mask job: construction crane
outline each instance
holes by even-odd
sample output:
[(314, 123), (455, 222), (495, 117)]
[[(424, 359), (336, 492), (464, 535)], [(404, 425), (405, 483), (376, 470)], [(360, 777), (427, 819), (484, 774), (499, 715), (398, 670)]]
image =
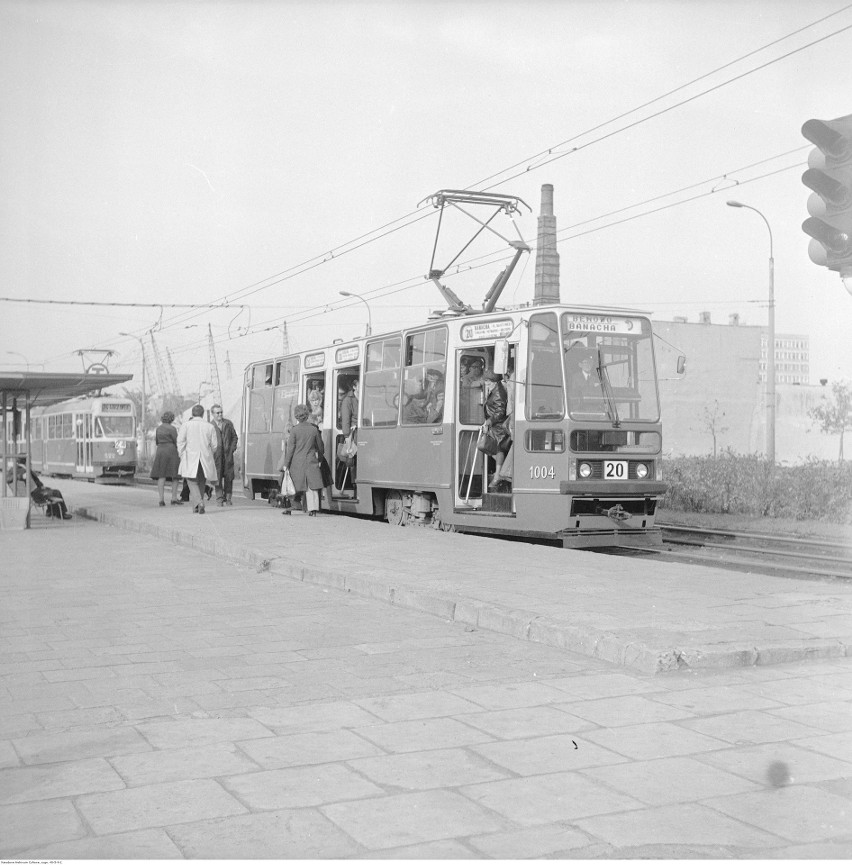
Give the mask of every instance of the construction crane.
[(180, 395), (182, 392), (173, 361), (173, 359), (169, 348), (167, 346), (166, 352), (170, 377), (172, 387), (174, 395)]
[(165, 395), (168, 391), (168, 381), (166, 377), (163, 361), (154, 337), (153, 330), (149, 331), (156, 376), (156, 382), (158, 391), (161, 395)]
[(211, 325), (208, 322), (209, 365), (209, 378), (210, 382), (213, 386), (213, 391), (219, 404), (222, 404), (222, 398), (221, 387), (215, 350), (215, 346), (213, 338)]

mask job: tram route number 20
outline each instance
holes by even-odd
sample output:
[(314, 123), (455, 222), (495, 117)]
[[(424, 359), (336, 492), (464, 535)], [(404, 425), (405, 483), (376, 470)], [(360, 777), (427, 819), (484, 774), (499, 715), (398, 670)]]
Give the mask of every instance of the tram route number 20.
[(555, 477), (555, 472), (553, 466), (539, 465), (530, 466), (530, 479), (544, 479), (549, 478), (551, 479)]

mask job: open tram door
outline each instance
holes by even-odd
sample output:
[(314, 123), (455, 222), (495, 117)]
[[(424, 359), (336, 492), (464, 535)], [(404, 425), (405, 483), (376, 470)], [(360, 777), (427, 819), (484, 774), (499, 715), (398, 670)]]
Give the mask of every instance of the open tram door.
[[(514, 501), (512, 490), (514, 451), (512, 444), (514, 436), (515, 397), (514, 374), (517, 345), (501, 340), (492, 344), (458, 349), (456, 359), (456, 367), (459, 371), (457, 393), (457, 431), (455, 505), (457, 509), (469, 509), (500, 513), (514, 513)], [(482, 434), (482, 427), (486, 418), (485, 411), (486, 390), (483, 377), (484, 372), (495, 372), (504, 376), (503, 386), (507, 397), (507, 419), (504, 426), (510, 438), (500, 458), (483, 453), (478, 447)]]
[(356, 499), (356, 487), (357, 455), (353, 458), (343, 458), (343, 446), (358, 424), (360, 367), (355, 365), (334, 370), (332, 424), (334, 431), (331, 450), (327, 458), (332, 471), (333, 481), (332, 495), (336, 498)]

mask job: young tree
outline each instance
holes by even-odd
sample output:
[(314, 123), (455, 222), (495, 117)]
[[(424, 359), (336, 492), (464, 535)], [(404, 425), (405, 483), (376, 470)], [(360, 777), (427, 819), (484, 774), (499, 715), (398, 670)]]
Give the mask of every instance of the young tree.
[(847, 429), (852, 429), (852, 385), (846, 381), (832, 382), (831, 391), (831, 397), (824, 396), (821, 404), (812, 409), (808, 413), (811, 418), (819, 423), (821, 432), (828, 434), (840, 433), (838, 462), (844, 460), (844, 434)]
[(718, 399), (714, 399), (712, 407), (704, 405), (702, 420), (703, 422), (703, 428), (709, 431), (712, 438), (713, 448), (713, 458), (717, 458), (718, 443), (721, 436), (729, 430), (729, 427), (721, 425), (726, 413), (720, 410)]

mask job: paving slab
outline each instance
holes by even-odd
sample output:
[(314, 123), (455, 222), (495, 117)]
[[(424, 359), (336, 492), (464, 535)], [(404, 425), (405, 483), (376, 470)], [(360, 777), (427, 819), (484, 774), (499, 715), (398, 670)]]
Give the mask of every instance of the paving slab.
[[(256, 567), (274, 576), (312, 582), (524, 639), (538, 641), (645, 672), (812, 661), (852, 655), (852, 585), (729, 572), (704, 566), (613, 557), (470, 535), (392, 528), (378, 521), (324, 513), (317, 519), (286, 515), (262, 502), (236, 498), (233, 508), (210, 508), (205, 515), (196, 515), (187, 507), (158, 509), (153, 489), (66, 482), (64, 493), (74, 514)], [(274, 684), (260, 680), (257, 688)]]
[[(21, 532), (7, 538), (10, 564), (0, 582), (0, 657), (0, 853), (11, 859), (228, 859), (712, 858), (851, 857), (852, 832), (845, 832), (852, 792), (852, 658), (738, 667), (643, 672), (529, 640), (276, 574), (148, 536), (77, 518), (50, 532)], [(29, 695), (56, 690), (72, 706), (31, 713)], [(286, 687), (257, 687), (260, 676), (286, 681)], [(99, 670), (102, 676), (64, 676), (74, 670)], [(593, 604), (605, 610), (606, 596), (597, 592)]]

